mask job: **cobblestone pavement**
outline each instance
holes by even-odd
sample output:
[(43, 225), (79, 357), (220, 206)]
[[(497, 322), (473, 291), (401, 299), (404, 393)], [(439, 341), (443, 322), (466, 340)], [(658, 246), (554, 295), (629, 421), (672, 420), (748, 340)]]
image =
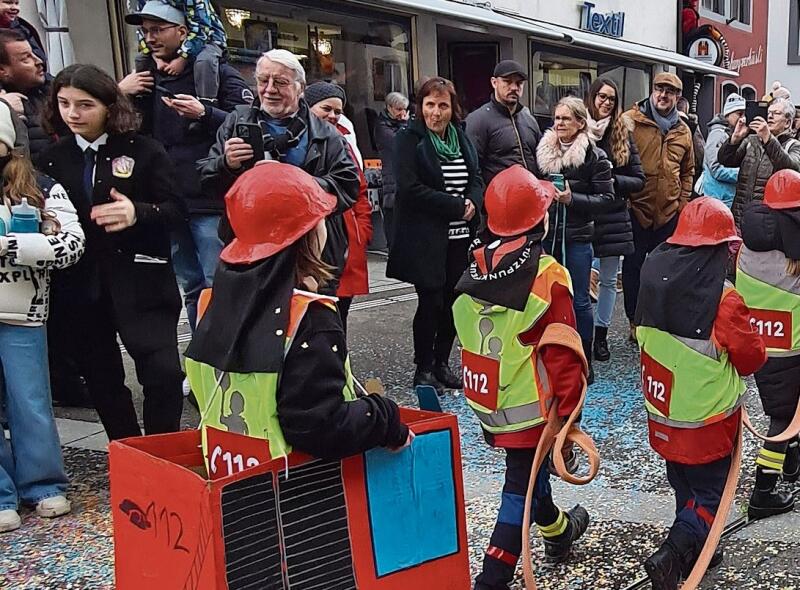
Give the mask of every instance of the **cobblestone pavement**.
[[(593, 522), (566, 565), (549, 569), (536, 568), (542, 590), (621, 590), (643, 576), (642, 562), (663, 538), (674, 509), (661, 460), (648, 447), (645, 426), (645, 415), (637, 387), (636, 347), (624, 341), (620, 307), (611, 333), (612, 361), (596, 364), (597, 383), (591, 387), (583, 417), (584, 428), (594, 437), (603, 459), (600, 475), (591, 485), (576, 489), (560, 482), (553, 485), (557, 502), (567, 508), (580, 501), (590, 512)], [(67, 446), (64, 451), (72, 482), (70, 494), (76, 510), (70, 516), (48, 522), (25, 510), (22, 530), (0, 536), (0, 590), (113, 589), (113, 539), (108, 507), (107, 458), (105, 452)], [(403, 404), (415, 405), (411, 390), (411, 318), (415, 308), (413, 290), (378, 279), (372, 285), (380, 290), (367, 298), (358, 300), (350, 318), (350, 342), (354, 370), (359, 377), (379, 376), (385, 383), (389, 395)], [(724, 541), (726, 556), (722, 566), (707, 576), (702, 587), (707, 590), (800, 590), (800, 516), (797, 512), (754, 524)], [(444, 410), (457, 414), (461, 430), (471, 566), (475, 575), (494, 522), (502, 479), (503, 455), (486, 447), (476, 422), (460, 395), (450, 395), (443, 399)], [(753, 461), (757, 445), (752, 436), (746, 435), (737, 511), (752, 487)], [(756, 423), (765, 428), (755, 391), (748, 391), (748, 405)], [(92, 412), (58, 410), (59, 417), (96, 421)], [(197, 414), (189, 407), (184, 416), (186, 426), (196, 425)], [(91, 436), (70, 445), (101, 448)], [(540, 540), (534, 539), (534, 560), (541, 554)], [(378, 276), (382, 265), (374, 262), (373, 277)]]

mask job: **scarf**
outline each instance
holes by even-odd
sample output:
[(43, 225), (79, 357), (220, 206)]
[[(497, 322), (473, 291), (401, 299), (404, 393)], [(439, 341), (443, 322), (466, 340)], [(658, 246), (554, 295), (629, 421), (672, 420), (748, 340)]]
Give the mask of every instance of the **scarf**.
[(656, 123), (664, 136), (679, 122), (679, 111), (674, 107), (671, 112), (666, 116), (661, 115), (657, 109), (654, 101), (652, 95), (650, 96), (649, 101), (650, 118)]
[(697, 339), (710, 339), (724, 287), (728, 257), (728, 244), (698, 247), (677, 246), (662, 242), (647, 258), (641, 272), (641, 282), (634, 324), (658, 329), (676, 336)]
[(601, 119), (596, 121), (592, 117), (590, 113), (587, 118), (587, 131), (590, 137), (596, 144), (601, 142), (607, 130), (611, 120), (610, 116)]
[(454, 125), (449, 123), (446, 130), (444, 140), (436, 133), (428, 129), (428, 134), (440, 159), (447, 161), (451, 161), (461, 157), (462, 153), (457, 133)]
[(520, 236), (497, 238), (487, 230), (473, 243), (469, 257), (470, 261), (466, 270), (456, 286), (456, 291), (467, 294), (478, 300), (520, 311), (524, 311), (538, 272), (539, 263), (542, 250), (541, 241), (544, 235), (544, 225), (540, 224), (528, 233)]
[(185, 356), (223, 371), (239, 373), (278, 373), (283, 365), (286, 332), (289, 323), (290, 305), (295, 284), (296, 246), (290, 246), (273, 256), (249, 265), (236, 265), (220, 262), (214, 278), (213, 296), (205, 314), (199, 324)]

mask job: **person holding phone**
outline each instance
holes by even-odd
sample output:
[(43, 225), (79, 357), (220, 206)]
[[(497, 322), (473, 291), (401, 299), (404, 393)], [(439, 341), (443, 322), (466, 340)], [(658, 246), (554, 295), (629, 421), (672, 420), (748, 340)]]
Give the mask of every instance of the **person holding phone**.
[(467, 266), (468, 249), (477, 229), (483, 200), (483, 182), (476, 150), (461, 126), (462, 112), (453, 82), (434, 76), (422, 84), (417, 94), (417, 118), (396, 135), (394, 157), (397, 186), (395, 226), (395, 239), (387, 264), (387, 276), (414, 284), (418, 296), (418, 304), (413, 322), (414, 362), (416, 366), (412, 385), (431, 385), (440, 393), (445, 389), (462, 389), (461, 375), (451, 370), (449, 360), (456, 333), (452, 309), (456, 297), (455, 286)]
[(73, 133), (42, 152), (40, 167), (65, 187), (73, 202), (86, 235), (86, 251), (81, 261), (67, 270), (54, 273), (51, 295), (50, 347), (72, 360), (86, 381), (88, 391), (110, 440), (142, 435), (130, 391), (125, 384), (125, 374), (117, 338), (118, 334), (135, 363), (137, 377), (144, 390), (144, 425), (147, 435), (179, 430), (182, 407), (182, 373), (178, 355), (176, 331), (181, 302), (171, 262), (170, 230), (186, 220), (185, 208), (179, 198), (175, 168), (161, 144), (136, 132), (139, 118), (132, 105), (111, 77), (95, 66), (78, 64), (63, 69), (55, 79), (47, 109), (48, 124), (54, 127), (65, 123)]
[(748, 121), (746, 116), (739, 119), (729, 140), (723, 143), (719, 149), (718, 158), (721, 165), (732, 168), (740, 168), (732, 208), (737, 227), (740, 229), (745, 206), (753, 201), (762, 201), (766, 184), (770, 177), (777, 171), (787, 169), (800, 171), (800, 141), (794, 138), (792, 129), (795, 113), (795, 107), (788, 99), (778, 98), (769, 103), (766, 120), (760, 116)]
[(537, 148), (537, 163), (542, 174), (552, 176), (557, 188), (556, 199), (550, 207), (550, 228), (544, 244), (547, 251), (569, 270), (574, 288), (574, 307), (578, 329), (589, 365), (589, 383), (593, 383), (594, 375), (591, 363), (594, 319), (589, 291), (593, 252), (592, 243), (595, 233), (594, 217), (612, 204), (615, 199), (612, 165), (602, 150), (596, 147), (588, 132), (588, 110), (578, 97), (564, 97), (556, 106), (553, 127), (545, 132)]

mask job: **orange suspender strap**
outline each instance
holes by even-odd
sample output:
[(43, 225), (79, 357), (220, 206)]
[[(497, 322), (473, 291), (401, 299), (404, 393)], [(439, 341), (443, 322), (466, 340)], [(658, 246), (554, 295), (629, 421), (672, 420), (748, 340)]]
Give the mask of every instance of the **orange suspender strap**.
[[(549, 407), (547, 419), (537, 447), (530, 475), (525, 504), (522, 531), (522, 562), (526, 590), (537, 590), (533, 571), (530, 541), (531, 513), (531, 506), (538, 473), (551, 450), (557, 474), (565, 481), (577, 485), (585, 485), (592, 481), (598, 473), (600, 457), (592, 439), (575, 424), (582, 410), (586, 395), (588, 367), (580, 337), (574, 329), (565, 324), (549, 324), (545, 330), (537, 347), (537, 355), (545, 346), (554, 345), (571, 349), (582, 361), (582, 375), (583, 385), (580, 399), (575, 409), (562, 425), (561, 420), (558, 415), (558, 401), (550, 390), (541, 391), (543, 407)], [(563, 449), (566, 442), (576, 445), (587, 454), (589, 462), (589, 474), (581, 479), (568, 472), (563, 456)], [(554, 386), (552, 379), (546, 379), (547, 382)]]

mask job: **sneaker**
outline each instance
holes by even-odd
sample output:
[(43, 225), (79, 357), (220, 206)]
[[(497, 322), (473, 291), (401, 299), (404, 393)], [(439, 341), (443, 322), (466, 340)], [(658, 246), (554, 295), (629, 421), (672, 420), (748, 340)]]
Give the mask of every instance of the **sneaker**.
[(183, 395), (184, 397), (188, 397), (192, 392), (191, 386), (188, 377), (185, 377), (183, 381), (182, 386)]
[(36, 511), (39, 516), (43, 518), (53, 518), (68, 514), (71, 510), (71, 503), (66, 497), (62, 495), (47, 498), (39, 502), (36, 506)]
[(5, 510), (0, 510), (0, 533), (13, 531), (19, 529), (21, 525), (21, 520), (16, 510), (10, 509)]

